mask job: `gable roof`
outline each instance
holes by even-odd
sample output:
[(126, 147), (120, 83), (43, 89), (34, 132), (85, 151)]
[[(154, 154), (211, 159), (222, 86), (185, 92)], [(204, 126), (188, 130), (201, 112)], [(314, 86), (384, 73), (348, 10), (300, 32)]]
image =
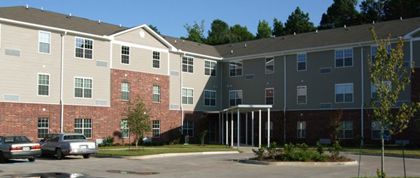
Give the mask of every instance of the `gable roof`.
[(214, 46), (209, 45), (186, 40), (169, 36), (163, 36), (163, 38), (167, 40), (170, 43), (178, 49), (183, 51), (190, 52), (198, 54), (201, 54), (209, 56), (218, 57), (218, 58), (222, 57)]
[(311, 32), (293, 35), (289, 35), (271, 38), (227, 44), (215, 46), (220, 55), (226, 58), (231, 58), (252, 55), (284, 51), (299, 50), (303, 50), (311, 48), (315, 48), (358, 43), (372, 41), (372, 36), (370, 30), (373, 26), (379, 38), (386, 38), (390, 33), (392, 38), (404, 37), (407, 34), (420, 28), (420, 17), (407, 19), (389, 21), (372, 24), (368, 24), (338, 28), (327, 30), (323, 30), (316, 32)]
[(16, 6), (14, 7), (0, 7), (0, 18), (10, 19), (13, 20), (42, 25), (59, 28), (70, 30), (87, 33), (98, 35), (110, 35), (118, 32), (127, 29), (126, 27), (122, 27), (108, 23), (95, 21), (84, 18), (62, 14), (54, 12), (33, 8), (27, 8), (23, 6)]

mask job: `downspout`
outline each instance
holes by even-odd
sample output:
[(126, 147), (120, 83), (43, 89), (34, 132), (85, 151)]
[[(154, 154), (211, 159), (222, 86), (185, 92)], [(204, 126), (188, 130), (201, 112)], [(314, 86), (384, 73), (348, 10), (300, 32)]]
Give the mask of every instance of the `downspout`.
[(360, 106), (361, 122), (360, 120), (361, 124), (361, 141), (360, 143), (362, 147), (364, 144), (364, 99), (365, 101), (364, 92), (364, 51), (363, 46), (359, 45), (361, 46), (361, 108)]
[(61, 52), (60, 69), (60, 133), (63, 133), (64, 131), (64, 108), (63, 97), (63, 93), (64, 71), (64, 38), (67, 33), (67, 31), (66, 31), (62, 34), (61, 35)]
[(284, 143), (286, 143), (286, 108), (287, 102), (286, 98), (287, 92), (286, 93), (287, 88), (287, 84), (286, 79), (287, 81), (286, 63), (287, 65), (286, 60), (286, 55), (282, 57), (285, 59), (283, 59), (284, 63), (283, 66), (284, 64), (284, 79), (283, 83), (284, 82), (283, 86), (284, 86), (283, 92), (284, 96), (283, 113), (283, 131)]

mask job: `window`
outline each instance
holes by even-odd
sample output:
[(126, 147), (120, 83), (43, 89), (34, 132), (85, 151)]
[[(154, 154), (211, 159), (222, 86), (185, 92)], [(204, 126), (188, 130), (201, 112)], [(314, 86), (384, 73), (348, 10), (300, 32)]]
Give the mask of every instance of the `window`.
[(268, 57), (270, 58), (266, 58), (265, 61), (265, 74), (270, 74), (274, 73), (274, 57)]
[(341, 139), (352, 139), (353, 137), (353, 122), (351, 121), (342, 121), (340, 124), (339, 128), (338, 129), (338, 138)]
[[(381, 123), (378, 121), (372, 121), (371, 126), (371, 139), (373, 140), (377, 140), (381, 139)], [(384, 129), (384, 138), (385, 140), (389, 140), (391, 139), (390, 132), (387, 128), (386, 126)]]
[(75, 78), (75, 97), (80, 98), (92, 98), (92, 79), (86, 78)]
[(183, 134), (184, 136), (189, 135), (187, 136), (193, 137), (194, 135), (194, 125), (193, 121), (190, 121), (184, 120), (183, 125)]
[(306, 71), (307, 65), (307, 54), (305, 53), (299, 53), (301, 54), (297, 54), (297, 71)]
[(230, 90), (229, 92), (229, 96), (230, 106), (235, 106), (241, 104), (242, 104), (243, 97), (243, 93), (242, 90)]
[(270, 105), (274, 104), (274, 88), (266, 88), (265, 91), (265, 103)]
[(161, 99), (161, 91), (160, 86), (156, 85), (153, 85), (153, 89), (152, 89), (153, 91), (152, 96), (153, 94), (152, 98), (153, 102), (159, 103)]
[(122, 82), (121, 85), (121, 99), (124, 100), (129, 100), (130, 91), (130, 87), (128, 82)]
[(297, 104), (307, 104), (307, 86), (297, 86)]
[(43, 31), (39, 31), (38, 42), (39, 42), (38, 46), (39, 48), (39, 52), (42, 53), (50, 54), (51, 40), (51, 33), (49, 32)]
[(160, 68), (160, 52), (153, 51), (153, 68)]
[(121, 135), (122, 138), (128, 138), (129, 136), (128, 120), (126, 119), (122, 119), (120, 123), (120, 127)]
[(216, 106), (216, 91), (212, 90), (204, 90), (204, 105), (207, 106)]
[(76, 133), (80, 133), (84, 135), (85, 137), (90, 138), (92, 137), (92, 123), (91, 119), (89, 119), (77, 118), (79, 119), (75, 119), (74, 132)]
[(306, 121), (298, 121), (297, 124), (297, 138), (305, 138), (306, 136)]
[(76, 42), (75, 51), (75, 56), (79, 58), (81, 58), (92, 59), (93, 53), (93, 40), (88, 39), (79, 37), (77, 37), (75, 38)]
[[(377, 95), (378, 86), (373, 84), (372, 82), (371, 84), (371, 98), (374, 99), (378, 96)], [(383, 85), (384, 83), (387, 87), (391, 88), (391, 82), (389, 81), (383, 81)]]
[(46, 138), (49, 132), (49, 118), (47, 117), (41, 117), (39, 118), (38, 119), (38, 138)]
[(182, 104), (193, 104), (193, 89), (187, 88), (182, 88), (182, 93), (181, 91), (182, 97)]
[(205, 75), (214, 76), (216, 76), (216, 70), (217, 62), (213, 61), (205, 61)]
[(182, 71), (184, 72), (193, 73), (193, 58), (191, 57), (183, 57), (182, 60)]
[(335, 99), (336, 103), (352, 103), (353, 101), (353, 83), (349, 83), (345, 84), (336, 84), (335, 87)]
[(153, 120), (152, 123), (152, 136), (155, 137), (160, 137), (160, 120)]
[(238, 76), (242, 76), (242, 67), (243, 69), (242, 63), (229, 63), (229, 72), (231, 77)]
[(347, 48), (349, 49), (344, 49), (336, 50), (335, 53), (335, 64), (336, 68), (350, 67), (353, 66), (353, 49), (351, 48)]
[(49, 74), (38, 74), (38, 95), (43, 96), (49, 96), (49, 76), (50, 78)]
[(129, 64), (130, 52), (130, 48), (127, 46), (122, 46), (121, 51), (121, 63), (125, 64)]

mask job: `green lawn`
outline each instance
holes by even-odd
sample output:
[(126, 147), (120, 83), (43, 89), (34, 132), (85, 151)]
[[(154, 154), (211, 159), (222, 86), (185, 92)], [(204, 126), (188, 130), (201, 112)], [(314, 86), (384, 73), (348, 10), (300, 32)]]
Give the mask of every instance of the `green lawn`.
[(229, 148), (223, 145), (207, 145), (203, 146), (197, 145), (165, 145), (163, 146), (140, 146), (137, 148), (134, 146), (129, 147), (125, 146), (100, 147), (97, 156), (138, 156), (158, 154), (169, 153), (180, 153), (201, 152), (224, 151), (236, 151), (236, 149)]
[[(385, 155), (390, 156), (402, 156), (402, 152), (401, 148), (397, 149), (398, 148), (385, 148)], [(367, 154), (380, 155), (381, 153), (381, 152), (380, 148), (362, 148), (362, 154)], [(420, 157), (420, 149), (409, 149), (405, 150), (405, 155), (409, 157)], [(345, 152), (348, 152), (358, 154), (360, 150), (358, 149), (360, 148), (343, 148), (344, 153)]]

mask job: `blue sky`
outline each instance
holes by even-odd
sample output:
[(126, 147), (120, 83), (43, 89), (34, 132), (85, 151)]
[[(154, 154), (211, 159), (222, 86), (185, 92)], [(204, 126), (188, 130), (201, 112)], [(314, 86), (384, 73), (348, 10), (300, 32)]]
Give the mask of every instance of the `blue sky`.
[(204, 20), (206, 29), (208, 29), (212, 20), (219, 18), (225, 21), (230, 25), (239, 24), (246, 25), (251, 32), (255, 33), (257, 26), (259, 20), (267, 20), (270, 24), (275, 17), (285, 22), (292, 11), (298, 6), (306, 12), (309, 12), (311, 21), (316, 25), (319, 24), (321, 16), (331, 4), (333, 0), (65, 0), (0, 0), (0, 6), (14, 6), (19, 5), (23, 6), (27, 4), (32, 7), (38, 8), (42, 7), (47, 10), (58, 12), (66, 14), (71, 13), (75, 16), (83, 17), (95, 20), (99, 20), (115, 24), (121, 24), (125, 26), (130, 27), (142, 24), (152, 24), (158, 27), (159, 31), (164, 34), (177, 37), (186, 35), (184, 25)]

